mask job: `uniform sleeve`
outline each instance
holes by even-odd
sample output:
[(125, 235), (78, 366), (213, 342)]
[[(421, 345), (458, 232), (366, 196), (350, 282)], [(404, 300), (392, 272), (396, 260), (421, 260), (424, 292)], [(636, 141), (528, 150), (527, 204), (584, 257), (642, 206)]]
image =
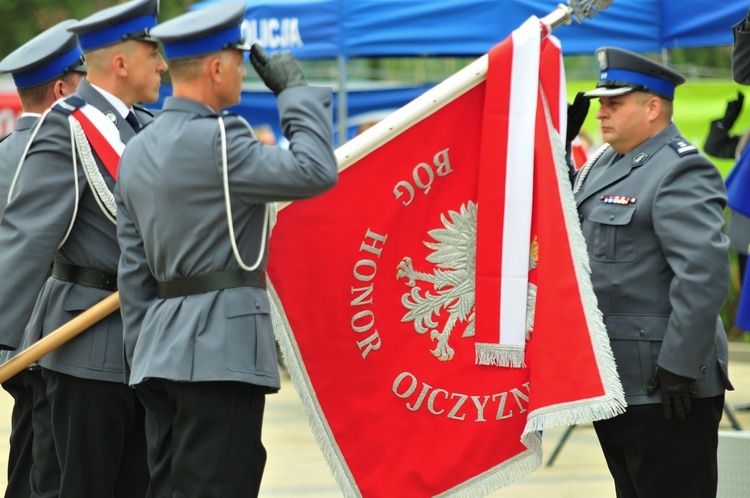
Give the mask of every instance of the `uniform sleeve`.
[[(143, 320), (148, 309), (157, 298), (157, 283), (152, 274), (147, 262), (143, 240), (138, 229), (131, 216), (127, 199), (123, 199), (122, 190), (124, 179), (120, 179), (115, 188), (115, 198), (117, 206), (117, 237), (121, 252), (118, 268), (118, 287), (120, 294), (121, 313), (123, 322), (123, 337), (125, 360), (125, 379), (127, 384), (130, 376), (130, 367)], [(127, 159), (127, 149), (123, 156), (123, 164)]]
[(80, 193), (85, 185), (85, 178), (80, 170), (74, 172), (72, 164), (72, 153), (69, 129), (66, 118), (53, 112), (47, 116), (32, 143), (23, 164), (18, 180), (0, 223), (0, 305), (0, 349), (14, 349), (18, 347), (25, 327), (33, 311), (37, 297), (48, 275), (57, 249), (64, 238), (73, 216), (76, 203), (76, 177)]
[(750, 31), (745, 31), (744, 25), (745, 19), (733, 26), (734, 41), (732, 51), (732, 72), (734, 81), (739, 84), (750, 84)]
[(724, 184), (716, 168), (702, 156), (692, 155), (684, 159), (663, 178), (654, 201), (653, 212), (654, 229), (666, 259), (674, 274), (670, 287), (669, 298), (672, 311), (657, 363), (661, 367), (686, 377), (699, 378), (706, 374), (700, 370), (713, 356), (718, 314), (728, 294), (730, 275), (728, 256), (728, 239), (722, 232), (724, 221), (723, 210), (726, 203)]
[[(285, 135), (290, 141), (289, 149), (265, 145), (252, 137), (246, 123), (237, 118), (225, 119), (228, 145), (229, 182), (232, 194), (242, 201), (249, 203), (262, 203), (278, 201), (288, 201), (312, 197), (329, 189), (336, 184), (338, 177), (337, 166), (333, 148), (331, 89), (318, 87), (293, 87), (279, 94), (278, 101), (282, 127)], [(221, 149), (217, 133), (215, 160), (221, 175)]]

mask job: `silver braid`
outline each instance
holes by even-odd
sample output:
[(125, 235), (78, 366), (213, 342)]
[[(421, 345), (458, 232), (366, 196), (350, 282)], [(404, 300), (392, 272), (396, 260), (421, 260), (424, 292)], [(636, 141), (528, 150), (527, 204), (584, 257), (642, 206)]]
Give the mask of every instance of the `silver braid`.
[(594, 153), (587, 161), (581, 169), (577, 177), (573, 190), (574, 194), (580, 191), (584, 182), (590, 171), (599, 158), (610, 148), (610, 144), (605, 143), (598, 149)]
[(116, 224), (116, 215), (117, 209), (113, 194), (108, 187), (94, 158), (87, 138), (80, 124), (74, 117), (70, 116), (69, 119), (71, 123), (79, 156), (88, 182), (92, 189), (94, 196), (100, 208), (106, 217), (114, 224)]

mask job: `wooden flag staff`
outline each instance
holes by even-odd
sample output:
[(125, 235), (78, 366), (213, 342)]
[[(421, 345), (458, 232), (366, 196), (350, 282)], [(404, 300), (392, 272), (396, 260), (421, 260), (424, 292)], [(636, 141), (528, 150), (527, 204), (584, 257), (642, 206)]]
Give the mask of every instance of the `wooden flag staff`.
[(18, 373), (39, 360), (43, 356), (72, 339), (90, 327), (120, 308), (119, 292), (115, 292), (92, 307), (33, 344), (5, 363), (0, 368), (0, 383), (3, 383)]

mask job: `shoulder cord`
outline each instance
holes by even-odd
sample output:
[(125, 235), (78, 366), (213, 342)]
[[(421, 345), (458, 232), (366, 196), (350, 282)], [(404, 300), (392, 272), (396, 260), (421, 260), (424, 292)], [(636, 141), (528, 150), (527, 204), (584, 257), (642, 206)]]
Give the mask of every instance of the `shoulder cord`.
[(89, 142), (79, 122), (72, 115), (68, 117), (71, 128), (71, 136), (74, 141), (81, 159), (81, 163), (88, 182), (91, 187), (96, 201), (104, 215), (114, 224), (116, 224), (116, 205), (113, 194), (107, 186), (105, 181), (93, 156)]
[[(71, 150), (75, 191), (76, 198), (73, 208), (73, 212), (70, 223), (62, 240), (58, 246), (58, 250), (64, 245), (72, 230), (77, 215), (79, 199), (79, 188), (77, 170), (77, 165), (73, 133), (71, 128)], [(18, 179), (27, 154), (34, 139), (43, 122), (51, 110), (49, 109), (43, 113), (38, 121), (30, 137), (27, 142), (23, 153), (9, 189), (7, 202), (11, 202), (12, 194)]]
[(237, 246), (230, 200), (228, 172), (227, 143), (225, 125), (222, 117), (218, 118), (221, 141), (222, 166), (223, 178), (223, 185), (230, 241), (235, 259), (239, 265), (243, 270), (248, 272), (256, 270), (259, 267), (266, 249), (269, 224), (269, 210), (267, 204), (263, 204), (263, 225), (262, 236), (258, 255), (256, 260), (252, 266), (247, 266), (242, 259)]
[(598, 149), (594, 153), (587, 161), (581, 169), (580, 173), (579, 173), (574, 186), (573, 191), (574, 194), (579, 192), (584, 182), (590, 171), (598, 160), (610, 147), (609, 143), (605, 143)]

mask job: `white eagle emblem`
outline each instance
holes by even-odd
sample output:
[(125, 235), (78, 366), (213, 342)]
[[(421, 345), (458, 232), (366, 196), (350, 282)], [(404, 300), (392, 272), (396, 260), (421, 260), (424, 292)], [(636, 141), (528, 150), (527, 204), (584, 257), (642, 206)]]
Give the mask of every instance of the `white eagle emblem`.
[[(425, 259), (439, 267), (431, 274), (414, 271), (411, 257), (405, 257), (397, 266), (397, 278), (408, 278), (406, 284), (412, 288), (411, 292), (403, 295), (402, 304), (410, 311), (402, 317), (402, 322), (413, 321), (414, 330), (421, 335), (429, 331), (431, 340), (437, 342), (437, 347), (430, 352), (441, 361), (450, 361), (455, 353), (448, 343), (451, 334), (457, 323), (468, 323), (461, 337), (471, 337), (475, 335), (475, 281), (477, 205), (470, 200), (467, 205), (462, 205), (459, 212), (448, 210), (448, 217), (441, 213), (441, 220), (445, 228), (431, 230), (427, 233), (436, 242), (424, 242), (433, 252)], [(438, 323), (435, 319), (443, 308), (449, 313), (447, 322), (441, 331), (437, 330)], [(432, 284), (435, 294), (428, 289), (423, 291), (417, 284), (417, 280)]]
[[(459, 212), (448, 210), (448, 217), (441, 213), (441, 220), (445, 228), (431, 230), (427, 233), (436, 242), (423, 242), (433, 252), (425, 259), (439, 267), (431, 274), (415, 271), (410, 257), (405, 257), (397, 266), (397, 278), (408, 278), (406, 284), (413, 289), (402, 296), (402, 303), (408, 310), (401, 322), (413, 321), (414, 330), (421, 335), (430, 332), (430, 339), (437, 342), (436, 348), (429, 351), (441, 361), (450, 361), (454, 355), (454, 349), (447, 343), (457, 323), (466, 323), (462, 337), (475, 337), (475, 291), (477, 204), (470, 200), (467, 205), (462, 205)], [(535, 284), (529, 282), (526, 315), (526, 339), (528, 340), (533, 329), (537, 288)], [(529, 261), (529, 271), (536, 269), (538, 260), (538, 243), (535, 236), (530, 246)], [(439, 324), (436, 320), (443, 308), (450, 314), (442, 331), (436, 330)], [(417, 280), (431, 284), (436, 294), (427, 289), (423, 291), (417, 284)]]

